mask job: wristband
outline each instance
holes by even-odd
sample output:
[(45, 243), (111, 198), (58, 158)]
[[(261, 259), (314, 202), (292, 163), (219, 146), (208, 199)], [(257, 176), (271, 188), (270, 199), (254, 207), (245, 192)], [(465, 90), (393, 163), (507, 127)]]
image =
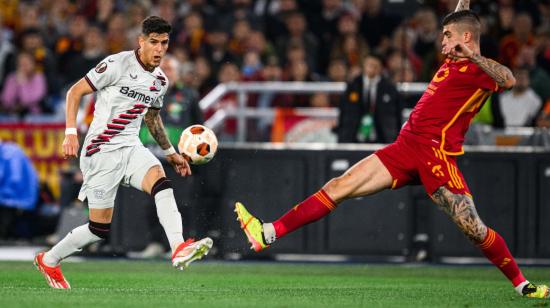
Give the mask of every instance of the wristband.
[(171, 147), (167, 149), (163, 149), (163, 152), (165, 156), (168, 156), (176, 153), (176, 151), (174, 147), (172, 145)]
[(69, 128), (66, 128), (65, 133), (65, 135), (77, 135), (77, 129), (73, 127)]

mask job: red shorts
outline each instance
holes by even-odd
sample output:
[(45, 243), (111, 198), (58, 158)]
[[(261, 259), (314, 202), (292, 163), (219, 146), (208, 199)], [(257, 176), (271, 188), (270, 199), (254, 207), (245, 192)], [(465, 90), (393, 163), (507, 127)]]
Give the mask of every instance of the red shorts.
[(431, 196), (439, 187), (444, 186), (452, 192), (456, 194), (464, 194), (471, 195), (470, 191), (462, 174), (456, 164), (456, 157), (445, 155), (440, 149), (425, 142), (419, 142), (412, 137), (401, 134), (395, 142), (375, 152), (379, 158), (388, 170), (393, 178), (392, 189), (396, 189), (408, 184), (422, 184), (425, 188), (426, 192)]

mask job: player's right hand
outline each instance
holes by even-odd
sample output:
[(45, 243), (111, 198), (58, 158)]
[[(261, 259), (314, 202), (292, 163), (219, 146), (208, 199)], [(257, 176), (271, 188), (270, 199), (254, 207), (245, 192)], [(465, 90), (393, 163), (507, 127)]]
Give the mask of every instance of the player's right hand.
[(62, 145), (63, 155), (64, 159), (66, 159), (72, 157), (78, 157), (79, 142), (78, 139), (77, 135), (69, 134), (67, 135), (66, 135)]

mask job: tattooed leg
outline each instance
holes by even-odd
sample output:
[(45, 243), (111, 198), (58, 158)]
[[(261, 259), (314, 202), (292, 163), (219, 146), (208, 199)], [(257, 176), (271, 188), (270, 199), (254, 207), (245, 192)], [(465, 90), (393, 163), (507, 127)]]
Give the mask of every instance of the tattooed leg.
[(468, 195), (454, 194), (444, 187), (440, 187), (431, 197), (436, 204), (449, 215), (462, 232), (475, 244), (481, 243), (485, 238), (487, 234), (487, 228), (480, 218), (476, 210), (472, 199)]

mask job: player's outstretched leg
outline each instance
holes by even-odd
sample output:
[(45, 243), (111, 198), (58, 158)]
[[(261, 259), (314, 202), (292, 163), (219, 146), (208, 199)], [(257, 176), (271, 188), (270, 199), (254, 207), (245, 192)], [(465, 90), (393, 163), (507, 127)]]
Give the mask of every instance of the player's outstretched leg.
[(469, 196), (461, 194), (455, 194), (444, 187), (440, 187), (432, 196), (433, 201), (450, 215), (453, 220), (465, 235), (476, 245), (480, 248), (483, 253), (510, 281), (518, 293), (523, 296), (535, 298), (548, 298), (549, 294), (549, 288), (545, 285), (536, 285), (525, 279), (503, 238), (495, 231), (485, 226), (476, 211), (473, 201)]
[(154, 198), (159, 220), (165, 232), (172, 250), (172, 262), (173, 266), (182, 270), (187, 267), (193, 261), (198, 260), (207, 255), (213, 244), (212, 239), (207, 237), (198, 241), (194, 241), (193, 239), (183, 240), (183, 231), (181, 215), (178, 210), (170, 180), (164, 177), (160, 177), (154, 184), (151, 189), (151, 194)]
[(371, 155), (350, 168), (341, 176), (333, 179), (324, 185), (322, 189), (295, 206), (280, 218), (271, 223), (264, 223), (259, 219), (250, 214), (242, 204), (237, 202), (235, 206), (238, 221), (253, 249), (257, 252), (266, 248), (276, 240), (305, 225), (321, 219), (333, 211), (339, 203), (346, 199), (361, 196), (369, 195), (391, 186), (392, 178), (389, 172), (376, 155)]

